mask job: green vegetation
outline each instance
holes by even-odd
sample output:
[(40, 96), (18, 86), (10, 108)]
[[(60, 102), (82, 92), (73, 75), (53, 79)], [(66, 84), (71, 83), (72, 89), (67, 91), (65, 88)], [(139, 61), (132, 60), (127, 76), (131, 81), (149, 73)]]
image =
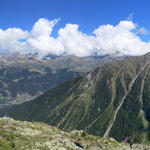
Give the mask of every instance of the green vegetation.
[[(115, 140), (111, 138), (102, 138), (87, 134), (87, 133), (81, 130), (75, 130), (71, 132), (65, 132), (60, 130), (56, 128), (43, 123), (31, 122), (33, 123), (26, 122), (16, 121), (10, 118), (4, 117), (5, 118), (0, 118), (0, 149), (5, 150), (39, 150), (37, 149), (44, 150), (77, 150), (77, 149), (81, 150), (85, 149), (88, 150), (94, 150), (98, 149), (103, 150), (124, 150), (122, 149), (130, 150), (130, 148), (129, 144), (121, 143), (119, 143)], [(149, 147), (147, 146), (136, 144), (132, 150), (140, 150), (149, 149)]]
[(88, 133), (93, 134), (99, 136), (104, 136), (107, 131), (111, 131), (107, 134), (119, 141), (123, 141), (124, 140), (130, 142), (131, 144), (135, 142), (149, 144), (150, 140), (150, 60), (150, 52), (147, 55), (120, 60), (111, 63), (105, 64), (81, 76), (73, 78), (64, 82), (58, 86), (51, 90), (44, 93), (34, 100), (23, 104), (13, 106), (0, 110), (0, 116), (6, 115), (14, 118), (18, 120), (34, 121), (43, 122), (47, 123), (51, 125), (56, 126), (61, 129), (69, 132), (76, 129), (79, 130), (83, 130)]

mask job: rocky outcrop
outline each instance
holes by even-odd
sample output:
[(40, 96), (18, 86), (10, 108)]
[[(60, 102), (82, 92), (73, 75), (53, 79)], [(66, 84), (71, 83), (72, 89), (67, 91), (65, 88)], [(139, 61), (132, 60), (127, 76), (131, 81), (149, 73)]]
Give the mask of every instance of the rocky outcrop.
[(0, 118), (0, 149), (5, 150), (58, 150), (146, 150), (150, 149), (150, 147), (142, 145), (134, 144), (131, 148), (129, 144), (121, 143), (119, 143), (115, 140), (111, 138), (102, 138), (91, 135), (88, 134), (81, 130), (76, 130), (68, 133), (60, 130), (56, 128), (43, 123), (20, 121), (16, 121), (12, 119), (7, 117), (2, 117), (4, 118)]

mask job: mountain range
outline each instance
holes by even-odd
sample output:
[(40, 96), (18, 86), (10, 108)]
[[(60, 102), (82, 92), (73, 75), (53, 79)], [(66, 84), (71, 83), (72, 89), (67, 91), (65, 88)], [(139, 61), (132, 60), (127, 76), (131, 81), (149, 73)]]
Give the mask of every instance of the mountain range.
[(57, 127), (65, 131), (71, 131), (76, 129), (83, 130), (88, 133), (98, 136), (109, 137), (109, 136), (114, 138), (118, 141), (127, 141), (131, 143), (133, 142), (144, 143), (148, 144), (150, 140), (150, 53), (146, 54), (146, 55), (119, 60), (102, 65), (91, 71), (77, 77), (74, 77), (66, 81), (54, 88), (46, 92), (35, 99), (31, 101), (18, 105), (16, 105), (0, 110), (0, 115), (2, 116), (6, 115), (14, 118), (18, 120), (35, 121), (44, 122)]
[(25, 55), (17, 54), (19, 53), (15, 53), (13, 54), (0, 54), (0, 107), (7, 105), (21, 103), (25, 101), (31, 100), (46, 91), (56, 86), (66, 80), (83, 73), (88, 71), (94, 68), (99, 65), (117, 59), (121, 59), (118, 57), (116, 57), (108, 55), (99, 57), (87, 57), (81, 58), (73, 56), (62, 56), (58, 57), (50, 56), (46, 58), (43, 60), (39, 59), (35, 56), (29, 55), (30, 54)]

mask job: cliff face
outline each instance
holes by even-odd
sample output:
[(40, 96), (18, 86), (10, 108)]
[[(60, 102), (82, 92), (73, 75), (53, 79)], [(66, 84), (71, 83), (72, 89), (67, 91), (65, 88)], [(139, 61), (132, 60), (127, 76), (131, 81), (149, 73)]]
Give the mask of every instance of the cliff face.
[(149, 142), (150, 136), (149, 128), (150, 122), (150, 53), (139, 57), (133, 57), (128, 59), (120, 60), (110, 63), (103, 65), (88, 73), (84, 75), (67, 81), (55, 88), (43, 94), (33, 101), (24, 103), (24, 104), (15, 106), (1, 111), (2, 117), (7, 111), (7, 115), (12, 117), (16, 119), (32, 121), (40, 121), (45, 122), (51, 125), (54, 125), (63, 130), (70, 131), (77, 129), (82, 130), (95, 135), (107, 137), (110, 136), (120, 141), (130, 139), (130, 141), (147, 143)]

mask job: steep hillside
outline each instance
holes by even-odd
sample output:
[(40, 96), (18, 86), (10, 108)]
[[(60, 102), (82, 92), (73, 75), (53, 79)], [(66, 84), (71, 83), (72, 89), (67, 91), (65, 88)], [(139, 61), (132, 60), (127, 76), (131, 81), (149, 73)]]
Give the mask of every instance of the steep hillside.
[(116, 58), (114, 57), (109, 56), (94, 58), (95, 57), (90, 57), (80, 58), (73, 56), (67, 56), (54, 58), (50, 58), (47, 60), (40, 60), (35, 57), (27, 56), (29, 55), (11, 54), (0, 54), (0, 107), (7, 104), (14, 104), (23, 102), (34, 98), (44, 92), (54, 87), (59, 84), (65, 80), (69, 79), (74, 76), (76, 76), (85, 72), (89, 71), (90, 69), (108, 61), (112, 61)]
[(86, 150), (138, 150), (148, 150), (150, 147), (142, 145), (136, 144), (132, 145), (132, 149), (128, 144), (120, 143), (118, 143), (118, 142), (111, 138), (102, 138), (93, 136), (86, 133), (81, 130), (80, 131), (76, 130), (69, 133), (65, 132), (62, 131), (54, 127), (48, 126), (47, 124), (34, 122), (31, 123), (27, 122), (16, 121), (10, 118), (0, 118), (0, 149), (3, 150), (34, 150)]
[(38, 98), (32, 101), (19, 105), (14, 106), (1, 111), (1, 116), (6, 114), (11, 117), (21, 120), (36, 121), (45, 122), (51, 125), (54, 125), (63, 130), (70, 131), (77, 129), (82, 130), (95, 135), (107, 137), (111, 136), (119, 141), (126, 140), (124, 141), (149, 143), (150, 135), (150, 65), (150, 53), (146, 54), (146, 55), (138, 57), (133, 57), (128, 59), (120, 60), (111, 63), (105, 64), (86, 74), (80, 77), (74, 78), (65, 82), (62, 84), (38, 97)]

